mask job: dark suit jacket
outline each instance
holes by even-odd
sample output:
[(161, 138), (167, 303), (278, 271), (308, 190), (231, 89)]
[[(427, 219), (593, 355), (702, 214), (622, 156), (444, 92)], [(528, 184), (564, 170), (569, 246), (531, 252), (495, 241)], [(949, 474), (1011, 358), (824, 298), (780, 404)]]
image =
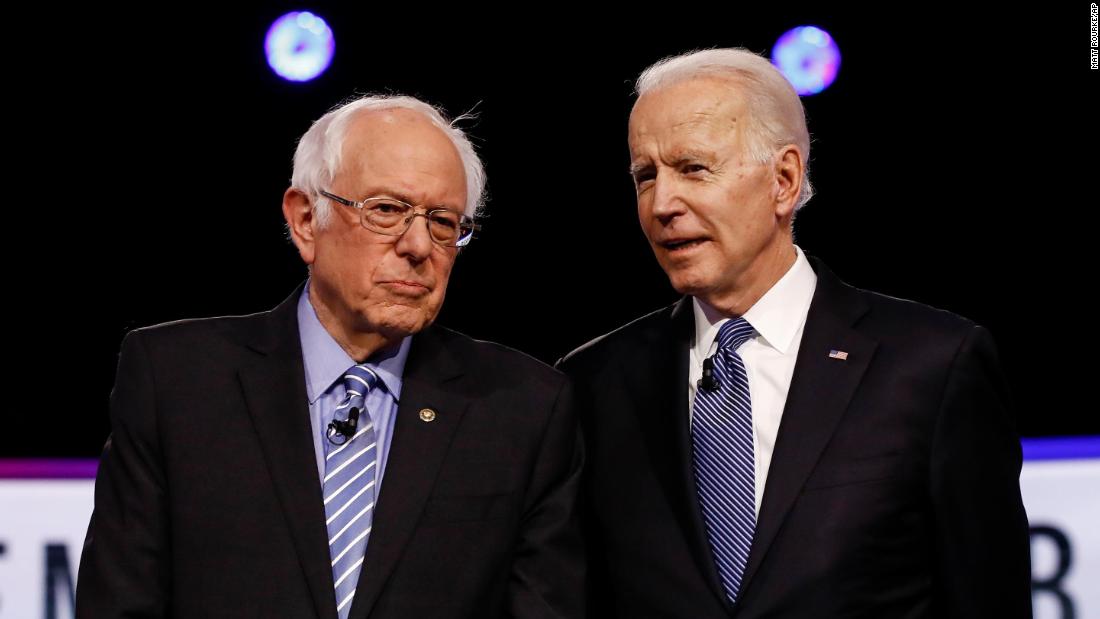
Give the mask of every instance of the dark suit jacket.
[[(687, 386), (693, 315), (690, 298), (637, 320), (578, 349), (561, 363), (576, 386), (587, 453), (586, 493), (595, 616), (711, 618), (951, 617), (986, 618), (1030, 617), (1028, 529), (1018, 487), (1021, 453), (991, 338), (986, 330), (947, 312), (849, 287), (816, 260), (810, 259), (818, 277), (772, 459), (754, 539), (737, 608), (726, 604), (703, 528), (692, 475)], [(846, 361), (828, 357), (833, 349), (848, 352)]]
[[(103, 454), (95, 489), (95, 506), (81, 562), (77, 590), (77, 617), (337, 617), (321, 490), (314, 453), (296, 315), (297, 291), (273, 311), (254, 315), (179, 322), (134, 331), (124, 339), (111, 404), (112, 435)], [(434, 326), (414, 336), (406, 367), (386, 473), (350, 616), (354, 618), (485, 617), (575, 617), (581, 614), (584, 567), (574, 505), (582, 461), (570, 386), (563, 375), (520, 353)], [(419, 412), (426, 407), (438, 413), (433, 422), (421, 421)]]

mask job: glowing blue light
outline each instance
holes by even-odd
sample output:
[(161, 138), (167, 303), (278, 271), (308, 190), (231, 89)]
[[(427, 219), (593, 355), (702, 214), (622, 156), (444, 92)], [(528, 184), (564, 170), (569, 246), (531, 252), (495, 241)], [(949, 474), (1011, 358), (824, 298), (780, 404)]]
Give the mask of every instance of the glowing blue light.
[(322, 18), (309, 12), (292, 12), (284, 15), (275, 21), (268, 30), (265, 40), (265, 52), (269, 66), (282, 78), (292, 81), (307, 81), (315, 78), (325, 71), (331, 63), (335, 46), (333, 34), (331, 30)]
[(809, 95), (819, 93), (831, 85), (835, 79), (840, 65), (841, 56), (837, 45), (826, 31), (813, 26), (803, 26), (789, 30), (779, 38), (773, 48), (772, 61), (791, 83), (800, 95)]

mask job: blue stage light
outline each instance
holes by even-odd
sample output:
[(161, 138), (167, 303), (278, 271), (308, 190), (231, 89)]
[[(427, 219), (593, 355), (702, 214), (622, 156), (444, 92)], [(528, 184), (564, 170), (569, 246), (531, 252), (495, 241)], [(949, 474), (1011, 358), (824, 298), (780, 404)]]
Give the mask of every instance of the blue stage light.
[(269, 29), (265, 39), (265, 51), (268, 63), (275, 73), (287, 80), (300, 82), (314, 79), (326, 70), (330, 64), (334, 55), (335, 43), (332, 31), (321, 17), (309, 12), (292, 12), (284, 15), (275, 21)]
[(789, 30), (779, 38), (773, 48), (772, 61), (787, 78), (800, 95), (817, 94), (830, 86), (835, 79), (840, 65), (841, 56), (838, 48), (832, 37), (825, 31), (814, 26), (803, 26)]

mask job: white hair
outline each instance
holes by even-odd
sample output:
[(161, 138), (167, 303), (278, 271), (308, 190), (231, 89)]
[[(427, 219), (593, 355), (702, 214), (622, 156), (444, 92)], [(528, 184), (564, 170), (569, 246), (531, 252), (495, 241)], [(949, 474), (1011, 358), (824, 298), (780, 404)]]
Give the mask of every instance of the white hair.
[(458, 152), (464, 168), (467, 191), (465, 213), (471, 217), (481, 214), (486, 180), (483, 165), (466, 134), (454, 125), (473, 116), (461, 115), (451, 122), (440, 109), (411, 96), (367, 95), (337, 106), (316, 121), (300, 139), (294, 157), (291, 186), (314, 198), (318, 225), (325, 228), (331, 216), (331, 201), (320, 195), (320, 190), (328, 190), (340, 165), (348, 127), (357, 115), (364, 112), (392, 109), (406, 109), (420, 113), (449, 138)]
[(797, 93), (781, 72), (765, 58), (743, 48), (726, 48), (696, 51), (664, 59), (643, 70), (634, 87), (639, 97), (659, 88), (703, 77), (717, 77), (730, 79), (742, 88), (749, 114), (746, 130), (746, 148), (750, 157), (761, 163), (770, 162), (778, 149), (792, 143), (802, 152), (804, 168), (797, 208), (801, 208), (814, 194), (809, 179), (810, 140), (803, 106)]

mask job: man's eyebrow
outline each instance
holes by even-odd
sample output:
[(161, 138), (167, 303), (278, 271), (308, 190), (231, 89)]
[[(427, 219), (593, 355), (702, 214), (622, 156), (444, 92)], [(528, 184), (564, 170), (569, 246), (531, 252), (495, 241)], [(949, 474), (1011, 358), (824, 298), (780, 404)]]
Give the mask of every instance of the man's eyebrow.
[[(689, 151), (684, 151), (676, 156), (670, 163), (673, 167), (677, 167), (687, 163), (696, 161), (709, 162), (713, 159), (713, 156), (702, 151), (691, 150)], [(637, 162), (631, 163), (629, 170), (631, 175), (636, 176), (638, 173), (653, 169), (656, 166), (651, 162)]]
[(399, 191), (394, 191), (379, 187), (371, 190), (365, 199), (369, 198), (382, 197), (392, 198), (412, 205), (416, 204), (412, 197)]
[(419, 204), (412, 196), (399, 191), (394, 191), (380, 188), (368, 197), (389, 197), (414, 206), (422, 206), (428, 209), (437, 208), (446, 208), (450, 210), (455, 210), (462, 211), (462, 208), (452, 208), (452, 205), (440, 204)]
[(686, 150), (679, 153), (673, 161), (673, 165), (681, 165), (690, 161), (709, 161), (713, 159), (713, 155), (702, 151), (694, 150)]

